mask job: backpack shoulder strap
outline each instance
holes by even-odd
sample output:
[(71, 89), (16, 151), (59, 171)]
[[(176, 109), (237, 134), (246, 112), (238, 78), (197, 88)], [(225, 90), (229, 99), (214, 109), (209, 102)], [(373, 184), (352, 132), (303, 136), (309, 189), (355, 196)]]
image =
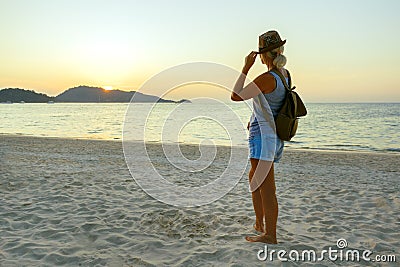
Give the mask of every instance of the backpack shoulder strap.
[(291, 77), (290, 72), (286, 69), (288, 76), (289, 88), (293, 87), (292, 86)]
[(290, 86), (291, 86), (291, 77), (289, 73), (289, 72), (288, 70), (289, 86), (287, 83), (285, 78), (282, 74), (278, 69), (275, 68), (271, 70), (273, 72), (278, 75), (283, 83), (284, 87), (288, 90), (290, 91), (292, 90)]
[(292, 90), (296, 88), (295, 87), (291, 88), (291, 77), (289, 71), (287, 71), (288, 73), (288, 78), (289, 86), (287, 83), (285, 78), (282, 74), (278, 69), (275, 68), (271, 70), (279, 76), (287, 92), (285, 99), (286, 105), (288, 105), (289, 110), (287, 110), (293, 118), (295, 118), (297, 113), (298, 103), (297, 94)]

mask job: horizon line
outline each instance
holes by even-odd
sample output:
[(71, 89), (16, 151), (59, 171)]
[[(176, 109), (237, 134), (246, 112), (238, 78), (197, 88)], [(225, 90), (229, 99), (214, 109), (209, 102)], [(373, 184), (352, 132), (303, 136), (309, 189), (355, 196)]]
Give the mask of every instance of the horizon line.
[[(121, 88), (105, 89), (105, 88), (101, 86), (85, 85), (80, 85), (68, 88), (61, 92), (56, 95), (50, 95), (49, 93), (43, 92), (39, 92), (35, 91), (38, 89), (23, 88), (17, 87), (8, 87), (0, 88), (0, 91), (7, 89), (19, 89), (33, 91), (36, 93), (39, 93), (44, 94), (50, 97), (56, 97), (67, 90), (79, 87), (86, 87), (97, 88), (102, 89), (108, 92), (114, 91), (131, 92), (139, 92), (139, 93), (148, 95), (148, 93), (143, 93), (139, 91), (135, 90), (130, 90), (130, 91), (119, 89)], [(378, 101), (373, 101), (369, 100), (365, 101), (339, 101), (320, 100), (316, 101), (310, 101), (306, 103), (313, 104), (369, 104), (367, 103), (376, 104), (380, 103), (385, 104), (396, 104), (400, 103), (400, 100), (396, 101), (391, 100), (385, 101), (386, 100)], [(226, 101), (221, 101), (224, 103), (228, 103), (233, 102), (228, 100)], [(118, 102), (108, 102), (111, 103), (120, 103)], [(155, 95), (151, 95), (154, 96), (160, 97), (161, 96)], [(191, 100), (187, 98), (183, 98), (189, 100)], [(92, 102), (88, 102), (86, 103), (90, 103)], [(86, 102), (81, 102), (84, 103)]]

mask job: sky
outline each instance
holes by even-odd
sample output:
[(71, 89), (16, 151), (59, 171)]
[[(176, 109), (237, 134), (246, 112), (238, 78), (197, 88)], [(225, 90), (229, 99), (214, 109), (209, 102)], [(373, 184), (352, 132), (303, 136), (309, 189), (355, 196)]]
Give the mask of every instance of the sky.
[[(24, 88), (54, 96), (69, 88), (82, 85), (118, 88), (122, 90), (140, 90), (142, 84), (161, 71), (180, 64), (199, 61), (222, 64), (240, 71), (243, 65), (245, 56), (252, 50), (257, 50), (259, 35), (271, 29), (278, 30), (282, 38), (287, 40), (284, 53), (288, 60), (286, 67), (291, 71), (293, 82), (305, 102), (400, 102), (400, 35), (398, 29), (400, 22), (400, 0), (335, 0), (235, 1), (207, 0), (198, 1), (158, 0), (135, 1), (73, 0), (0, 0), (0, 88)], [(190, 98), (200, 96), (214, 97), (223, 100), (229, 100), (229, 91), (213, 86), (190, 86), (175, 91), (166, 97), (171, 99)], [(258, 58), (248, 76), (252, 79), (267, 70)], [(163, 93), (157, 88), (144, 92), (159, 95)]]

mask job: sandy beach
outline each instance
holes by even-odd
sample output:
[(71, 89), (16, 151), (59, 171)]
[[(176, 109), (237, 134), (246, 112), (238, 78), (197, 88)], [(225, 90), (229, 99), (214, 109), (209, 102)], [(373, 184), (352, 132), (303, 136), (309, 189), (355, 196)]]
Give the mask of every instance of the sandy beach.
[[(296, 266), (303, 265), (333, 266), (381, 266), (373, 262), (333, 262), (328, 259), (320, 262), (261, 262), (257, 257), (257, 252), (265, 246), (260, 243), (247, 243), (243, 237), (255, 233), (252, 227), (255, 218), (248, 189), (247, 171), (233, 190), (221, 199), (208, 205), (192, 208), (179, 208), (162, 203), (149, 196), (139, 187), (131, 176), (125, 162), (121, 142), (30, 137), (0, 135), (0, 266), (249, 266)], [(270, 245), (269, 248), (291, 250), (313, 249), (319, 251), (330, 246), (334, 247), (339, 237), (347, 240), (349, 249), (370, 250), (375, 254), (400, 255), (400, 156), (396, 154), (299, 150), (285, 150), (282, 161), (276, 168), (276, 181), (279, 206), (278, 233), (278, 245)], [(183, 179), (181, 173), (175, 172), (162, 155), (160, 144), (150, 144), (149, 148), (150, 154), (161, 170), (177, 181)], [(191, 175), (204, 183), (223, 170), (228, 148), (221, 147), (214, 165), (203, 172)], [(195, 156), (198, 151), (195, 146), (185, 146), (183, 151)], [(397, 266), (398, 262), (381, 264), (383, 266)], [(145, 155), (137, 155), (138, 160)]]

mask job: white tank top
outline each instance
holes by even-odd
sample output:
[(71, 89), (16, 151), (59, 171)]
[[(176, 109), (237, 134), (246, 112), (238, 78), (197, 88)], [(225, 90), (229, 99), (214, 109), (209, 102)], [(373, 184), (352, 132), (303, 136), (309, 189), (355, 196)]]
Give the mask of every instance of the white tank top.
[[(264, 94), (260, 93), (260, 94), (253, 98), (253, 111), (250, 119), (249, 136), (260, 135), (273, 135), (276, 133), (275, 128), (275, 124), (274, 119), (277, 115), (284, 101), (286, 93), (285, 87), (282, 81), (278, 75), (273, 72), (268, 72), (273, 75), (276, 81), (276, 86), (274, 90), (270, 93)], [(286, 78), (286, 82), (288, 83), (288, 78)]]

